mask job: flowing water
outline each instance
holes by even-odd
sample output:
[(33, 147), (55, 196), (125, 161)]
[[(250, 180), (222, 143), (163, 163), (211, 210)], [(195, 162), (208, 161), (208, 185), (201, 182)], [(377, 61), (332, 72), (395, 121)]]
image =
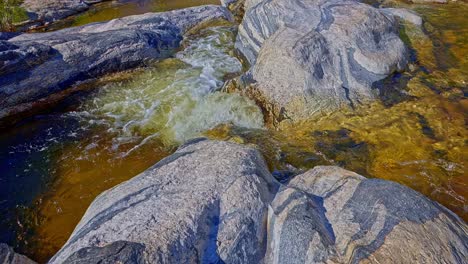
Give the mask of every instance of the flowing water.
[(468, 79), (468, 31), (467, 4), (460, 3), (447, 5), (415, 5), (409, 6), (421, 13), (427, 22), (422, 30), (409, 25), (402, 28), (401, 35), (416, 55), (408, 73), (397, 74), (377, 85), (381, 90), (381, 101), (348, 110), (344, 109), (295, 124), (284, 124), (277, 130), (265, 128), (260, 110), (253, 102), (238, 95), (219, 92), (224, 79), (241, 74), (243, 67), (233, 54), (234, 28), (228, 26), (209, 28), (187, 39), (183, 49), (174, 56), (143, 68), (109, 76), (91, 85), (93, 90), (71, 97), (49, 113), (31, 118), (0, 133), (0, 215), (0, 242), (6, 242), (40, 262), (44, 262), (62, 246), (93, 199), (101, 192), (132, 177), (173, 152), (178, 145), (188, 139), (202, 135), (212, 138), (256, 144), (265, 156), (272, 172), (280, 181), (286, 181), (295, 174), (317, 165), (335, 164), (368, 176), (392, 180), (406, 185), (445, 205), (466, 220), (468, 219), (467, 188), (468, 178), (464, 168), (467, 161)]
[(225, 122), (240, 127), (260, 129), (264, 126), (261, 110), (251, 101), (236, 94), (229, 94), (218, 91), (227, 75), (234, 76), (241, 73), (242, 65), (233, 55), (234, 27), (224, 26), (206, 29), (186, 41), (185, 48), (172, 58), (160, 61), (143, 69), (125, 73), (124, 80), (100, 85), (90, 94), (79, 96), (74, 103), (65, 102), (65, 110), (36, 117), (0, 135), (1, 200), (1, 214), (7, 216), (1, 220), (1, 240), (14, 244), (36, 260), (44, 262), (62, 246), (91, 202), (99, 193), (137, 174), (172, 152), (174, 147), (188, 139), (199, 136), (205, 131)]

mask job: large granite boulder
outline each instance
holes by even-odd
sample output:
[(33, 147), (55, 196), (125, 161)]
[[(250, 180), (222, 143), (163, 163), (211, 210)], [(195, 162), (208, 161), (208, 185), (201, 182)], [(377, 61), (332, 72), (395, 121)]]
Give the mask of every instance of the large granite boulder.
[(281, 188), (273, 201), (269, 214), (268, 249), (265, 263), (449, 263), (467, 263), (468, 255), (468, 228), (464, 222), (447, 209), (417, 192), (399, 184), (378, 179), (367, 179), (355, 173), (336, 167), (319, 166), (292, 179), (287, 186)]
[(398, 24), (393, 16), (369, 5), (350, 0), (265, 0), (257, 3), (251, 3), (240, 26), (236, 47), (253, 67), (248, 76), (265, 99), (270, 102), (292, 119), (301, 119), (323, 110), (328, 110), (344, 106), (354, 106), (368, 100), (375, 99), (379, 92), (372, 88), (373, 83), (385, 78), (394, 72), (403, 70), (407, 62), (407, 49), (399, 37)]
[(131, 68), (142, 64), (149, 59), (166, 58), (179, 48), (184, 35), (188, 31), (202, 25), (219, 20), (232, 20), (232, 16), (224, 7), (211, 5), (160, 13), (151, 13), (117, 19), (102, 23), (98, 23), (46, 33), (23, 34), (0, 41), (0, 118), (16, 113), (18, 109), (25, 111), (34, 107), (34, 102), (61, 91), (80, 81), (98, 77), (108, 73)]
[(52, 259), (49, 263), (259, 263), (265, 254), (266, 244), (266, 222), (268, 206), (278, 186), (276, 182), (269, 172), (260, 153), (255, 149), (232, 143), (199, 139), (180, 147), (175, 153), (141, 174), (103, 193), (95, 199), (65, 245)]
[(2, 243), (0, 243), (0, 264), (34, 264), (36, 263), (25, 256), (14, 252), (14, 250), (6, 244)]

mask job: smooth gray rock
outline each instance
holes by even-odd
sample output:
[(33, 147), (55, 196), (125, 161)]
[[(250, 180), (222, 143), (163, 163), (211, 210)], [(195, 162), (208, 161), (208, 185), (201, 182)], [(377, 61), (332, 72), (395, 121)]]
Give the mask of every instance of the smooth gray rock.
[(117, 19), (102, 23), (97, 23), (46, 33), (23, 34), (0, 41), (0, 118), (7, 116), (20, 104), (27, 104), (61, 91), (78, 82), (102, 76), (104, 74), (128, 69), (142, 64), (149, 59), (167, 58), (179, 47), (185, 33), (192, 29), (210, 22), (221, 20), (233, 20), (228, 10), (221, 6), (209, 5), (159, 13), (150, 13)]
[[(119, 241), (139, 243), (127, 251), (142, 250), (143, 263), (259, 263), (265, 254), (267, 208), (277, 188), (277, 183), (268, 171), (261, 154), (255, 149), (233, 143), (198, 139), (180, 147), (174, 154), (164, 159), (143, 173), (99, 195), (91, 205), (63, 248), (51, 259), (50, 263), (61, 263), (78, 255), (85, 255), (92, 251), (99, 253), (89, 255), (93, 262), (99, 261), (100, 256), (114, 255), (115, 249), (105, 250), (96, 247), (108, 247)], [(128, 256), (133, 254), (124, 254), (123, 261)]]
[(376, 99), (379, 92), (372, 89), (372, 84), (385, 78), (396, 71), (402, 71), (407, 63), (407, 49), (399, 37), (397, 21), (379, 10), (368, 5), (350, 0), (264, 0), (252, 6), (247, 10), (239, 30), (236, 46), (252, 65), (250, 74), (255, 86), (267, 100), (285, 111), (287, 116), (293, 119), (302, 119), (321, 111), (326, 111), (345, 106), (354, 106), (368, 100)]
[(419, 193), (396, 183), (377, 179), (367, 179), (355, 173), (334, 166), (319, 166), (292, 179), (287, 186), (281, 188), (273, 201), (269, 212), (268, 249), (265, 263), (431, 263), (467, 263), (468, 255), (468, 229), (465, 223), (446, 208), (428, 199)]
[(14, 252), (14, 250), (6, 244), (2, 243), (0, 243), (0, 264), (36, 264), (36, 263), (25, 256)]

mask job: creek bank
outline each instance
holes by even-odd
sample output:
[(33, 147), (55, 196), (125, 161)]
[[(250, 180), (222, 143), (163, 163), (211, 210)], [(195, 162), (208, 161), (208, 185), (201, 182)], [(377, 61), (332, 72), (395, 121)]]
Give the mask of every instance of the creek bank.
[(417, 192), (396, 183), (377, 179), (367, 179), (355, 173), (334, 166), (319, 166), (295, 177), (287, 184), (280, 184), (268, 171), (262, 156), (255, 148), (227, 142), (196, 139), (182, 146), (173, 154), (139, 175), (99, 195), (91, 205), (66, 244), (52, 259), (49, 263), (83, 263), (90, 260), (94, 262), (118, 260), (122, 262), (143, 263), (220, 263), (330, 263), (381, 263), (389, 261), (393, 263), (462, 263), (468, 257), (467, 226), (463, 221), (447, 209)]
[(262, 100), (271, 104), (277, 119), (286, 119), (299, 120), (321, 112), (333, 110), (343, 107), (353, 107), (378, 98), (380, 92), (373, 87), (374, 83), (386, 78), (396, 72), (404, 71), (408, 62), (408, 49), (399, 37), (399, 21), (390, 13), (360, 2), (344, 0), (325, 1), (319, 0), (309, 1), (273, 0), (271, 1), (249, 1), (245, 3), (245, 14), (241, 23), (236, 43), (236, 47), (251, 65), (251, 69), (243, 76), (244, 80), (256, 90)]
[(37, 101), (43, 100), (52, 95), (57, 95), (77, 83), (99, 77), (105, 74), (130, 69), (144, 64), (150, 60), (166, 58), (172, 55), (179, 48), (184, 37), (189, 31), (210, 23), (221, 21), (232, 21), (232, 16), (224, 7), (211, 5), (160, 13), (150, 13), (117, 19), (102, 23), (96, 23), (78, 27), (70, 28), (48, 33), (37, 33), (16, 35), (12, 34), (3, 36), (6, 40), (0, 40), (0, 73), (2, 77), (0, 81), (0, 119), (33, 110)]

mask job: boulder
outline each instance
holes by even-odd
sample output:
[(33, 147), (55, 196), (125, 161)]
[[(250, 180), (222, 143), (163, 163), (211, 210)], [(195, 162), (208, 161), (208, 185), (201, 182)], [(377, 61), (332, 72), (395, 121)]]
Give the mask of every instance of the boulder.
[(396, 71), (402, 71), (407, 63), (407, 49), (399, 37), (398, 24), (395, 18), (369, 5), (350, 0), (265, 0), (253, 5), (247, 10), (239, 30), (236, 47), (252, 66), (249, 77), (261, 95), (292, 119), (302, 119), (321, 111), (326, 111), (345, 106), (353, 106), (378, 97), (378, 91), (372, 88), (373, 83), (383, 79)]
[(430, 200), (419, 193), (396, 183), (378, 179), (367, 179), (355, 173), (334, 166), (319, 166), (293, 178), (286, 186), (281, 188), (272, 203), (268, 221), (268, 249), (265, 263), (437, 263), (465, 263), (468, 258), (468, 229), (464, 221), (439, 204)]
[(36, 263), (25, 256), (14, 252), (14, 250), (6, 244), (2, 243), (0, 243), (0, 264), (36, 264)]
[(166, 58), (179, 48), (185, 33), (199, 26), (219, 20), (232, 20), (232, 16), (224, 7), (211, 5), (160, 13), (150, 13), (122, 18), (101, 23), (97, 23), (46, 33), (22, 34), (18, 36), (10, 37), (0, 41), (0, 119), (15, 113), (17, 107), (25, 111), (34, 107), (27, 105), (63, 90), (78, 82), (102, 76), (104, 74), (127, 69), (141, 65), (150, 59)]
[(233, 143), (196, 139), (182, 146), (172, 155), (164, 159), (143, 173), (99, 195), (90, 206), (68, 241), (60, 251), (51, 259), (51, 263), (259, 263), (265, 254), (266, 246), (266, 222), (268, 206), (276, 191), (278, 184), (270, 174), (260, 153), (255, 149)]

